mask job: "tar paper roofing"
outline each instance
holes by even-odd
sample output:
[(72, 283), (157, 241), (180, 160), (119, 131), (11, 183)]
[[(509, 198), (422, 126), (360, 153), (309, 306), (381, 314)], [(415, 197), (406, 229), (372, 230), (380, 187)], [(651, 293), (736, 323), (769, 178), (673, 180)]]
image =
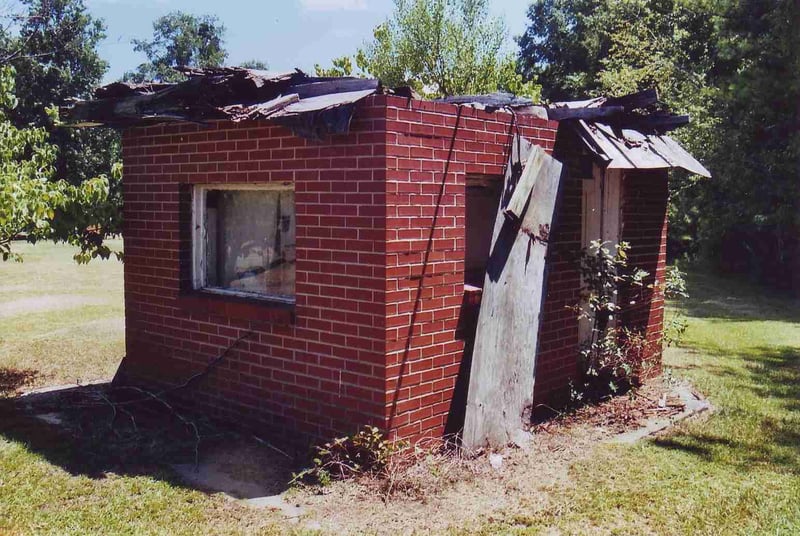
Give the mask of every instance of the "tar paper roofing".
[[(178, 68), (188, 79), (178, 83), (137, 83), (117, 82), (97, 89), (92, 100), (80, 101), (62, 109), (62, 116), (68, 125), (79, 127), (104, 126), (120, 128), (179, 121), (201, 123), (222, 119), (233, 121), (265, 119), (287, 126), (298, 136), (314, 139), (348, 131), (356, 103), (369, 95), (387, 93), (414, 98), (414, 92), (407, 88), (384, 89), (379, 80), (347, 77), (311, 77), (299, 70), (280, 72), (264, 71), (233, 67), (199, 68)], [(665, 132), (689, 123), (689, 117), (665, 112), (654, 89), (619, 97), (601, 97), (585, 100), (536, 105), (529, 99), (502, 92), (485, 95), (450, 96), (439, 100), (449, 103), (477, 107), (491, 112), (501, 109), (557, 121), (574, 130), (580, 140), (610, 168), (629, 169), (683, 168), (699, 175), (710, 176), (709, 172)]]

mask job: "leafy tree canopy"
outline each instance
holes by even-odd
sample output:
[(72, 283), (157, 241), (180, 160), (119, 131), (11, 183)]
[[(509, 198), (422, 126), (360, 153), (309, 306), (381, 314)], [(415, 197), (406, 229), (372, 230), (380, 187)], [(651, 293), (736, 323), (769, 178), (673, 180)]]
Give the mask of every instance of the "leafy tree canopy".
[(525, 83), (517, 72), (515, 57), (503, 51), (508, 32), (502, 20), (489, 16), (488, 0), (395, 0), (395, 9), (391, 17), (375, 28), (372, 41), (365, 44), (352, 58), (347, 56), (334, 59), (332, 68), (316, 67), (317, 74), (325, 76), (366, 75), (378, 78), (388, 87), (408, 85), (425, 96), (438, 96), (488, 93), (499, 89), (538, 98), (538, 85), (531, 83)]
[[(97, 235), (86, 229), (96, 220), (94, 216), (106, 206), (109, 188), (107, 177), (90, 179), (76, 186), (62, 180), (53, 180), (57, 149), (47, 141), (48, 136), (45, 129), (32, 127), (20, 129), (14, 126), (7, 114), (19, 104), (14, 92), (15, 74), (12, 67), (0, 67), (0, 255), (4, 261), (11, 259), (22, 260), (12, 249), (13, 240), (21, 235), (34, 242), (41, 239), (64, 240), (82, 247), (76, 258), (81, 263), (97, 256), (107, 257), (113, 252), (96, 240)], [(56, 114), (55, 110), (51, 108), (49, 113)]]
[(18, 105), (8, 113), (9, 119), (19, 128), (30, 125), (46, 128), (52, 142), (59, 147), (55, 165), (55, 177), (76, 184), (100, 174), (109, 174), (111, 166), (119, 158), (118, 137), (113, 131), (104, 129), (80, 130), (57, 128), (47, 113), (48, 105), (67, 105), (71, 99), (90, 97), (93, 89), (99, 85), (109, 65), (99, 57), (97, 46), (105, 36), (104, 24), (89, 15), (82, 0), (23, 0), (23, 12), (6, 15), (11, 27), (18, 30), (13, 33), (7, 32), (4, 39), (0, 39), (0, 57), (7, 57), (6, 63), (15, 67)]
[(798, 242), (800, 185), (796, 179), (800, 152), (797, 127), (800, 96), (800, 31), (800, 11), (793, 0), (535, 0), (528, 9), (529, 26), (520, 40), (519, 62), (526, 77), (540, 80), (545, 98), (558, 100), (598, 94), (619, 95), (650, 87), (658, 87), (661, 98), (676, 112), (691, 114), (693, 123), (673, 134), (708, 165), (715, 177), (709, 181), (675, 172), (671, 183), (670, 240), (689, 254), (700, 253), (719, 261), (732, 244), (739, 261), (757, 277), (786, 282), (793, 254), (800, 258)]
[[(47, 146), (48, 166), (41, 166), (39, 178), (46, 177), (53, 183), (65, 202), (82, 187), (99, 193), (96, 177), (107, 177), (103, 201), (84, 206), (84, 213), (71, 212), (62, 204), (48, 225), (50, 236), (68, 239), (72, 229), (88, 251), (97, 251), (108, 254), (102, 243), (103, 235), (118, 233), (121, 229), (122, 209), (118, 134), (111, 129), (73, 129), (60, 127), (50, 105), (68, 105), (71, 99), (90, 97), (94, 88), (99, 85), (109, 65), (99, 57), (97, 47), (106, 34), (104, 24), (89, 14), (82, 0), (23, 0), (10, 9), (0, 14), (0, 65), (11, 66), (4, 76), (13, 72), (14, 81), (5, 83), (6, 98), (3, 117), (8, 132), (14, 132), (14, 148)], [(67, 191), (59, 180), (79, 188)], [(16, 154), (10, 146), (6, 146), (9, 155)], [(25, 231), (30, 237), (39, 235)], [(31, 185), (30, 180), (19, 184)], [(9, 105), (12, 95), (14, 106)]]
[(261, 70), (268, 70), (269, 68), (268, 63), (264, 61), (256, 59), (250, 59), (252, 60), (247, 60), (239, 64), (239, 67), (250, 69)]
[(124, 80), (136, 82), (150, 81), (175, 82), (184, 80), (185, 76), (174, 70), (176, 66), (199, 67), (210, 67), (221, 66), (227, 57), (227, 53), (224, 47), (225, 28), (216, 16), (208, 15), (197, 16), (179, 11), (174, 11), (156, 20), (153, 24), (153, 35), (151, 39), (133, 39), (134, 51), (145, 53), (149, 61), (142, 64), (133, 72), (126, 73)]

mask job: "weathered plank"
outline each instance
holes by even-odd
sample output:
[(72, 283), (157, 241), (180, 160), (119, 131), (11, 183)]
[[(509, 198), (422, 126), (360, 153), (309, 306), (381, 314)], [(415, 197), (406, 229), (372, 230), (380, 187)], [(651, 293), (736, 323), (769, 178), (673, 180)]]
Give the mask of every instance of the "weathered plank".
[(544, 149), (538, 146), (533, 146), (525, 163), (522, 174), (514, 188), (512, 195), (503, 213), (508, 217), (515, 220), (521, 220), (533, 189), (534, 183), (546, 156)]
[(559, 108), (549, 108), (547, 111), (548, 115), (548, 119), (561, 121), (571, 119), (581, 119), (590, 121), (607, 118), (621, 114), (625, 112), (625, 108), (621, 106), (603, 106), (605, 107), (582, 108), (569, 108), (565, 107)]
[(491, 253), (487, 267), (474, 345), (462, 444), (468, 449), (490, 446), (502, 446), (511, 442), (520, 443), (526, 435), (523, 429), (524, 420), (530, 416), (534, 384), (537, 344), (546, 276), (545, 258), (561, 180), (562, 164), (543, 152), (541, 167), (535, 177), (532, 193), (520, 220), (507, 218), (503, 213), (523, 172), (513, 163), (525, 162), (535, 149), (528, 141), (515, 139), (505, 179), (506, 193), (495, 221)]

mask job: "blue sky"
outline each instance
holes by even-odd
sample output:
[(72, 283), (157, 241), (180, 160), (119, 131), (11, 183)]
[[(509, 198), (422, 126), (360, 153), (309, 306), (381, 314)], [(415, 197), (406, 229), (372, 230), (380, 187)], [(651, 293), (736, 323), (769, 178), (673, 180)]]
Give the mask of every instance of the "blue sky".
[[(145, 57), (132, 51), (131, 38), (149, 38), (152, 34), (152, 21), (174, 9), (197, 14), (216, 14), (227, 28), (226, 45), (229, 54), (228, 63), (234, 65), (249, 59), (260, 59), (276, 70), (299, 68), (311, 73), (315, 63), (328, 64), (332, 58), (351, 53), (371, 36), (372, 29), (390, 14), (393, 6), (392, 0), (270, 0), (252, 1), (230, 0), (85, 0), (91, 15), (104, 19), (107, 26), (107, 38), (100, 47), (100, 55), (110, 63), (110, 69), (105, 78), (105, 82), (115, 81), (126, 71), (135, 68)], [(492, 13), (503, 18), (512, 36), (523, 33), (526, 23), (525, 14), (529, 0), (490, 0)]]

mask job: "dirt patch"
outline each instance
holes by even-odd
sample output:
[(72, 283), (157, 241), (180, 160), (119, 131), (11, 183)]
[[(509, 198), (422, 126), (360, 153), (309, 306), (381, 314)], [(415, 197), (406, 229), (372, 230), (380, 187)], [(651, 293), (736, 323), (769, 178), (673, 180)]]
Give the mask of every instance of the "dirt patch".
[(678, 414), (685, 405), (676, 392), (678, 385), (666, 382), (663, 377), (657, 377), (647, 382), (634, 392), (605, 400), (601, 403), (585, 405), (573, 411), (561, 413), (554, 418), (543, 422), (531, 428), (534, 433), (545, 432), (556, 432), (561, 429), (579, 426), (591, 426), (611, 435), (624, 433), (642, 426), (653, 417), (667, 417)]
[[(412, 462), (389, 471), (389, 478), (368, 478), (339, 482), (323, 487), (300, 487), (284, 491), (295, 465), (275, 449), (204, 424), (201, 417), (185, 416), (181, 420), (154, 402), (150, 409), (124, 405), (127, 398), (115, 398), (106, 386), (79, 387), (65, 395), (49, 396), (30, 400), (16, 399), (14, 414), (18, 421), (24, 412), (28, 415), (27, 421), (9, 429), (0, 405), (0, 421), (5, 429), (72, 472), (99, 476), (110, 471), (120, 474), (161, 474), (166, 465), (182, 467), (180, 483), (250, 501), (278, 496), (297, 511), (290, 516), (302, 528), (320, 529), (327, 534), (438, 534), (451, 530), (483, 525), (494, 520), (522, 520), (558, 511), (562, 507), (553, 498), (552, 489), (569, 485), (571, 465), (590, 458), (603, 442), (640, 427), (655, 416), (667, 417), (682, 410), (673, 395), (677, 387), (659, 378), (651, 380), (633, 397), (620, 397), (568, 413), (532, 427), (533, 437), (524, 448), (506, 449), (469, 458), (441, 449), (429, 449), (435, 442), (419, 445)], [(38, 441), (44, 432), (58, 430), (59, 439)], [(199, 425), (198, 434), (185, 426), (188, 418)], [(194, 461), (200, 461), (201, 472), (194, 474)], [(59, 425), (51, 422), (52, 412), (57, 412)], [(110, 402), (117, 402), (116, 412)]]
[(598, 405), (586, 406), (533, 427), (533, 437), (527, 448), (499, 450), (500, 460), (495, 456), (483, 456), (459, 462), (422, 461), (415, 468), (417, 475), (404, 475), (406, 481), (390, 499), (384, 495), (385, 485), (368, 479), (357, 482), (337, 482), (326, 488), (300, 490), (294, 498), (324, 530), (337, 534), (439, 534), (448, 530), (484, 524), (494, 519), (524, 518), (534, 512), (547, 512), (559, 507), (551, 501), (549, 490), (569, 481), (569, 468), (576, 462), (590, 458), (599, 444), (620, 434), (639, 428), (655, 415), (666, 416), (681, 411), (671, 394), (674, 387), (657, 378), (644, 385), (634, 397), (619, 397)]
[(184, 480), (202, 489), (213, 492), (223, 492), (235, 498), (251, 499), (280, 494), (285, 491), (292, 476), (289, 460), (265, 446), (239, 438), (235, 441), (219, 442), (203, 448), (200, 463), (196, 468), (192, 463), (174, 466)]
[(20, 369), (4, 367), (0, 367), (0, 397), (16, 393), (25, 387), (34, 383), (40, 375), (38, 371), (31, 369)]
[(75, 308), (86, 305), (97, 305), (106, 303), (105, 300), (77, 295), (64, 294), (62, 295), (54, 295), (38, 296), (14, 300), (0, 304), (0, 319), (18, 316), (25, 314), (58, 310)]

